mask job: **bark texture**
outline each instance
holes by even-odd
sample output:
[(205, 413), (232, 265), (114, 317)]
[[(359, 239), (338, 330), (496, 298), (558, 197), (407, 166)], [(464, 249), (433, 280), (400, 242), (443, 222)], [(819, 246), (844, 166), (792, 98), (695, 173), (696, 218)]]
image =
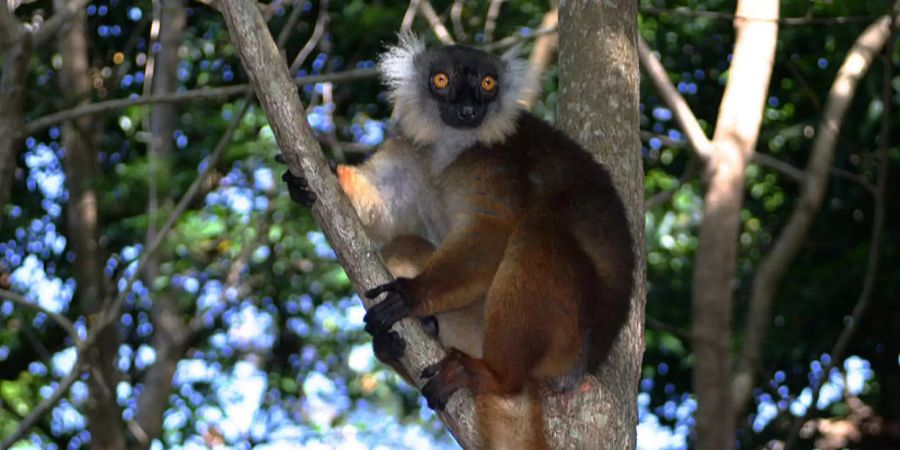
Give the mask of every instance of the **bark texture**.
[[(66, 210), (67, 241), (76, 256), (74, 267), (77, 286), (75, 298), (84, 313), (90, 316), (98, 313), (107, 294), (103, 268), (105, 256), (100, 244), (100, 216), (97, 193), (93, 186), (100, 174), (97, 153), (101, 133), (89, 116), (64, 123), (62, 141), (65, 152), (64, 167), (69, 198)], [(87, 422), (91, 437), (91, 449), (124, 449), (126, 445), (121, 409), (117, 402), (115, 387), (120, 377), (116, 364), (120, 339), (116, 327), (107, 327), (94, 345), (84, 350), (83, 360), (88, 369), (88, 386), (91, 393), (86, 405)], [(86, 31), (86, 14), (82, 11), (71, 15), (64, 33), (58, 43), (63, 59), (60, 76), (61, 90), (76, 104), (89, 103), (92, 90), (89, 44)], [(67, 1), (55, 0), (54, 5), (57, 11), (65, 10)]]
[(608, 167), (627, 208), (636, 247), (635, 285), (628, 321), (612, 351), (609, 360), (591, 381), (590, 388), (571, 398), (550, 398), (547, 402), (550, 425), (549, 432), (558, 443), (557, 448), (628, 449), (636, 446), (637, 405), (636, 400), (644, 344), (643, 333), (645, 298), (644, 218), (643, 199), (644, 192), (638, 116), (639, 82), (637, 43), (636, 2), (597, 2), (562, 0), (559, 7), (560, 87), (559, 119), (561, 127), (593, 153), (596, 159)]
[(7, 47), (1, 55), (3, 66), (0, 75), (0, 223), (2, 223), (3, 212), (10, 199), (12, 184), (14, 180), (17, 157), (22, 142), (20, 133), (23, 127), (23, 116), (28, 64), (32, 49), (31, 34), (23, 31), (13, 15), (6, 10), (6, 5), (0, 5), (4, 12), (0, 16), (4, 18), (5, 27), (10, 27), (0, 31)]

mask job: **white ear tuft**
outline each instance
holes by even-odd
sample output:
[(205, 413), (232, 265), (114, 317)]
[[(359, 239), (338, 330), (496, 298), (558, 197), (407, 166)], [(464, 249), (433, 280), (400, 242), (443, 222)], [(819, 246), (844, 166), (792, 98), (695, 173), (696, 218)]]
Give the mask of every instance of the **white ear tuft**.
[(410, 31), (398, 33), (398, 44), (395, 46), (389, 46), (386, 52), (379, 56), (377, 65), (377, 69), (383, 81), (391, 91), (395, 91), (413, 78), (416, 71), (414, 64), (414, 57), (425, 50), (424, 41)]

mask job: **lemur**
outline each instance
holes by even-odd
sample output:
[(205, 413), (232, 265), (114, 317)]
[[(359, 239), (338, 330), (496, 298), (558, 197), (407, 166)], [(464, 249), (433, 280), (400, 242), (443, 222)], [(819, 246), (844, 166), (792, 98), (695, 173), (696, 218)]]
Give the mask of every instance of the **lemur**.
[[(366, 330), (373, 335), (377, 356), (394, 361), (402, 355), (406, 345), (390, 327), (402, 317), (437, 317), (437, 336), (449, 354), (421, 374), (430, 380), (421, 389), (431, 408), (443, 409), (456, 389), (470, 389), (475, 395), (477, 428), (485, 448), (548, 449), (537, 391), (540, 383), (592, 369), (604, 361), (628, 314), (635, 258), (626, 210), (605, 167), (564, 133), (523, 109), (518, 101), (534, 84), (526, 63), (510, 55), (498, 57), (472, 47), (455, 45), (426, 49), (422, 41), (410, 35), (401, 35), (400, 43), (381, 56), (378, 66), (393, 105), (393, 134), (364, 165), (337, 165), (337, 177), (371, 238), (385, 244), (384, 255), (397, 279), (365, 293), (371, 298), (386, 294), (365, 316)], [(287, 173), (284, 178), (294, 199), (309, 206), (316, 199), (302, 178)]]

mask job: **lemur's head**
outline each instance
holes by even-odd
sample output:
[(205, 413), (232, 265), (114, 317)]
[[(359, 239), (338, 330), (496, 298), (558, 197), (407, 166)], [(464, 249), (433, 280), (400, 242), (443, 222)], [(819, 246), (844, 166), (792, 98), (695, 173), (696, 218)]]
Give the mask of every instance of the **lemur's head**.
[(516, 58), (511, 53), (500, 57), (472, 47), (456, 45), (425, 49), (423, 41), (410, 34), (400, 34), (400, 44), (391, 47), (379, 58), (378, 69), (384, 82), (388, 86), (394, 110), (394, 117), (403, 134), (419, 144), (430, 145), (451, 135), (471, 134), (472, 140), (488, 144), (500, 141), (514, 131), (516, 117), (521, 107), (520, 100), (535, 84), (527, 63)]

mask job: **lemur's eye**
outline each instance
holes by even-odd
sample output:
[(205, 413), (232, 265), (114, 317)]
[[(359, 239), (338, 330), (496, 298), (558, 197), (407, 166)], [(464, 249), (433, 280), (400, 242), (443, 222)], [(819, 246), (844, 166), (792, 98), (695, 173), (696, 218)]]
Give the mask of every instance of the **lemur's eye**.
[(497, 86), (497, 82), (495, 78), (491, 76), (485, 76), (481, 81), (481, 88), (486, 92), (490, 92), (494, 90)]
[(433, 86), (438, 89), (443, 89), (447, 87), (449, 83), (449, 76), (443, 72), (439, 72), (433, 76), (432, 81)]

